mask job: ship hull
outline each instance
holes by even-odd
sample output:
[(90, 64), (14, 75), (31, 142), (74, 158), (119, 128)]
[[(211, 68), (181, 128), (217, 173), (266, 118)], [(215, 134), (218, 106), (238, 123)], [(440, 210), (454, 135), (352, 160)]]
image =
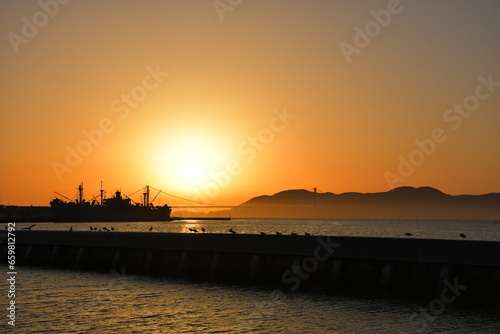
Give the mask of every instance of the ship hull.
[(122, 207), (116, 208), (98, 205), (93, 205), (95, 206), (72, 203), (60, 203), (51, 205), (54, 222), (121, 222), (144, 221), (170, 221), (171, 219), (170, 215), (171, 211), (170, 207), (166, 206), (160, 207), (148, 207), (140, 206)]

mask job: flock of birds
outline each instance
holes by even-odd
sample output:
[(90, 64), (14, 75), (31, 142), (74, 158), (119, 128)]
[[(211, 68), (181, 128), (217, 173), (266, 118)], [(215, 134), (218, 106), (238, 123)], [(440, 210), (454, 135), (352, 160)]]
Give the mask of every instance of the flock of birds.
[[(92, 231), (106, 231), (108, 232), (116, 230), (111, 226), (111, 230), (106, 227), (101, 228), (103, 229), (99, 229), (96, 227), (91, 226), (90, 229)], [(189, 232), (198, 233), (201, 231), (201, 233), (205, 233), (207, 232), (205, 228), (203, 227), (199, 230), (196, 228), (192, 227), (188, 227)], [(232, 234), (237, 234), (237, 232), (233, 229), (231, 228), (227, 231)], [(294, 236), (298, 236), (298, 234), (291, 231), (290, 235)], [(275, 235), (283, 235), (283, 233), (277, 231)], [(303, 234), (306, 236), (311, 236), (311, 234), (306, 232)], [(149, 230), (147, 231), (153, 231), (153, 226), (150, 226)], [(264, 232), (260, 232), (260, 235), (266, 235), (266, 233)], [(72, 231), (72, 227), (71, 226), (70, 231)], [(128, 223), (127, 226), (131, 226)]]
[[(107, 227), (103, 227), (100, 229), (97, 227), (90, 226), (90, 230), (93, 231), (103, 231), (110, 232), (115, 230), (113, 226), (111, 226), (109, 230)], [(199, 232), (197, 228), (188, 227), (189, 232), (197, 233)], [(35, 226), (38, 224), (34, 224), (28, 227), (20, 228), (23, 230), (30, 230)], [(232, 234), (237, 234), (237, 232), (233, 229), (231, 228), (227, 231)], [(414, 234), (408, 232), (403, 234), (408, 237), (414, 236), (412, 235)], [(460, 233), (459, 236), (464, 239), (468, 237), (463, 233)], [(205, 234), (206, 230), (204, 227), (201, 227), (201, 232)], [(297, 233), (291, 232), (290, 235), (295, 236), (299, 235)], [(283, 233), (277, 231), (275, 234), (278, 235), (283, 235)], [(306, 232), (303, 234), (306, 236), (311, 236), (311, 234)], [(153, 226), (150, 226), (149, 231), (153, 231)], [(264, 232), (260, 232), (260, 235), (266, 235), (266, 233)], [(73, 231), (73, 226), (71, 226), (69, 230), (69, 231)], [(130, 227), (130, 224), (125, 225)]]
[[(465, 234), (464, 233), (460, 233), (459, 236), (464, 239), (467, 238)], [(408, 233), (404, 233), (405, 236), (409, 237), (413, 236), (413, 234), (406, 232)]]
[[(110, 229), (109, 229), (106, 227), (102, 227), (102, 229), (100, 229), (96, 227), (90, 226), (90, 230), (93, 231), (106, 231), (108, 232), (113, 231), (115, 230), (113, 226), (112, 225)], [(70, 231), (72, 231), (72, 227), (71, 226)]]
[[(112, 225), (110, 228), (104, 227), (101, 228), (90, 226), (90, 231), (98, 231), (100, 232), (104, 231), (108, 232), (115, 231), (115, 229)], [(197, 233), (199, 232), (197, 228), (188, 227), (189, 232)], [(30, 225), (32, 226), (21, 228), (24, 230), (31, 230), (36, 224)], [(233, 229), (231, 228), (227, 231), (232, 234), (237, 234), (237, 232)], [(204, 227), (201, 227), (201, 232), (205, 234), (206, 230)], [(291, 232), (292, 233), (289, 235), (295, 236), (299, 235), (297, 233)], [(283, 235), (283, 233), (277, 231), (275, 235)], [(306, 232), (303, 234), (306, 236), (311, 236), (311, 234)], [(153, 231), (153, 226), (150, 226), (150, 227), (148, 231)], [(264, 232), (260, 232), (260, 235), (266, 235), (266, 233)], [(73, 226), (71, 226), (69, 230), (69, 231), (73, 231)], [(130, 227), (130, 224), (125, 225)]]

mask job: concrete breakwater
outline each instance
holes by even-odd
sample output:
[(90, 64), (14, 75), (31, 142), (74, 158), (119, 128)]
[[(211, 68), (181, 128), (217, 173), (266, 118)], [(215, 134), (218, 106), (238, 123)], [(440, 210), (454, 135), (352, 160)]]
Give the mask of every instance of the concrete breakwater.
[[(163, 233), (39, 231), (15, 231), (15, 248), (16, 266), (28, 265), (106, 271), (114, 269), (120, 272), (124, 269), (127, 274), (139, 274), (181, 278), (189, 278), (234, 283), (271, 284), (290, 290), (343, 289), (360, 289), (402, 291), (425, 291), (433, 293), (445, 289), (462, 289), (463, 294), (500, 296), (500, 242), (448, 240), (352, 237), (277, 235)], [(0, 253), (5, 262), (8, 253), (7, 232), (0, 233)]]

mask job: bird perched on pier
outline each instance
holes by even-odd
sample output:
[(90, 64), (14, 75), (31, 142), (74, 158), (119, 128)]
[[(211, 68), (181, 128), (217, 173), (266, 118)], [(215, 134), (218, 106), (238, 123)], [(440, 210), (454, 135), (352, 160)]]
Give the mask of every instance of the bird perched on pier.
[(204, 227), (201, 227), (202, 232), (205, 233), (206, 231)]
[(107, 227), (103, 227), (102, 229), (109, 232), (110, 231)]
[(152, 231), (153, 229), (152, 225), (149, 229), (149, 231)]
[(460, 235), (461, 238), (466, 238), (466, 235), (462, 233)]
[(290, 234), (293, 236), (297, 236), (297, 234), (293, 232)]
[(276, 235), (282, 235), (282, 233), (278, 232), (276, 232)]
[(233, 234), (236, 234), (236, 230), (235, 232), (232, 228), (228, 230), (230, 231), (229, 232)]
[(94, 230), (92, 226), (90, 226), (90, 230), (93, 231)]
[(111, 225), (111, 230), (114, 231), (114, 229)]
[(71, 226), (69, 230), (69, 231), (73, 231), (73, 227)]
[(30, 230), (35, 226), (37, 225), (35, 224), (34, 224), (29, 227), (22, 228), (20, 229), (26, 230)]
[(306, 236), (311, 236), (311, 234), (306, 232), (303, 234)]
[(404, 233), (405, 236), (412, 236), (412, 234), (407, 232), (408, 233)]
[(194, 229), (193, 227), (192, 232), (197, 233), (198, 233), (198, 231), (195, 227)]
[(265, 235), (267, 233), (264, 232), (260, 232), (260, 235)]

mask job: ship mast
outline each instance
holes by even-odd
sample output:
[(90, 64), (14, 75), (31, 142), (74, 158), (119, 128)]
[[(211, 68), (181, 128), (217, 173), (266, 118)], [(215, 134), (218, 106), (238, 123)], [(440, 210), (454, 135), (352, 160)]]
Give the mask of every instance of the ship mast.
[(102, 188), (102, 181), (99, 183), (101, 184), (100, 191), (100, 204), (103, 205), (103, 196), (104, 190)]
[(144, 199), (144, 205), (145, 207), (149, 206), (149, 194), (150, 191), (149, 188), (148, 184), (145, 188), (145, 192), (143, 193)]
[(78, 203), (83, 203), (83, 182), (81, 182), (78, 188)]

